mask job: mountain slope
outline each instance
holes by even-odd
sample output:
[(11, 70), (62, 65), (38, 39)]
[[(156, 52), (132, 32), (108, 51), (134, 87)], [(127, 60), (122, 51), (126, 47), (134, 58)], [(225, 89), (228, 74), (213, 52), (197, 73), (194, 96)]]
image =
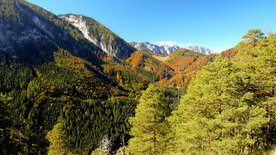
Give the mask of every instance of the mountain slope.
[[(48, 152), (49, 142), (46, 135), (57, 124), (61, 122), (67, 126), (60, 131), (66, 138), (66, 145), (70, 146), (70, 152), (77, 154), (90, 154), (97, 147), (104, 135), (108, 135), (113, 144), (112, 150), (117, 150), (120, 146), (121, 137), (125, 137), (126, 142), (129, 138), (129, 130), (128, 117), (134, 114), (136, 103), (141, 89), (145, 89), (150, 80), (151, 73), (143, 74), (139, 72), (145, 71), (141, 69), (137, 72), (133, 72), (130, 65), (112, 56), (108, 55), (95, 45), (86, 39), (80, 31), (69, 23), (44, 9), (22, 0), (0, 0), (0, 34), (1, 38), (0, 61), (0, 103), (6, 105), (11, 112), (12, 118), (16, 119), (16, 128), (12, 128), (4, 127), (6, 133), (0, 135), (0, 139), (1, 147), (0, 154), (45, 154)], [(2, 144), (5, 144), (5, 139), (12, 137), (12, 135), (20, 136), (11, 144), (15, 149), (11, 149), (7, 147), (2, 148)], [(0, 129), (2, 132), (2, 125)]]
[(72, 26), (68, 23), (63, 21), (52, 13), (32, 4), (22, 0), (2, 0), (1, 5), (0, 32), (0, 51), (7, 51), (13, 48), (26, 48), (26, 46), (31, 46), (37, 43), (42, 44), (49, 46), (58, 46), (69, 51), (78, 56), (88, 58), (95, 58), (95, 54), (99, 54), (103, 53), (101, 49), (96, 46), (85, 39), (78, 29)]
[(131, 64), (133, 68), (142, 68), (153, 73), (159, 80), (166, 79), (170, 79), (174, 74), (173, 69), (169, 66), (161, 61), (160, 61), (156, 59), (149, 53), (148, 53), (141, 50), (133, 53), (130, 58), (127, 59), (127, 62)]
[(195, 77), (198, 71), (209, 62), (213, 61), (216, 55), (216, 54), (205, 55), (201, 53), (196, 52), (185, 49), (179, 49), (166, 56), (158, 54), (151, 53), (145, 52), (141, 50), (134, 53), (131, 56), (127, 61), (134, 67), (138, 67), (150, 71), (159, 78), (160, 82), (164, 85), (176, 87), (179, 89), (185, 89), (189, 83), (191, 79)]
[(231, 59), (237, 54), (237, 50), (233, 48), (226, 50), (221, 53), (220, 55), (221, 55), (226, 58)]
[[(215, 54), (208, 54), (210, 55), (198, 56), (192, 56), (185, 58), (187, 59), (182, 60), (183, 63), (179, 65), (174, 65), (178, 71), (176, 75), (170, 79), (167, 83), (169, 85), (176, 86), (179, 88), (186, 88), (191, 80), (196, 77), (198, 70), (199, 72), (202, 68), (204, 66), (213, 61), (216, 56)], [(175, 62), (171, 63), (174, 64), (174, 63)]]
[(167, 56), (158, 55), (154, 54), (153, 56), (154, 58), (164, 62), (166, 64), (172, 68), (175, 74), (174, 76), (166, 81), (166, 79), (160, 82), (166, 85), (176, 87), (181, 90), (186, 88), (190, 81), (190, 80), (194, 78), (199, 70), (209, 62), (212, 62), (216, 55), (217, 54), (213, 54), (205, 55), (204, 54), (188, 50), (184, 48), (175, 51), (171, 53)]
[(121, 38), (110, 30), (98, 22), (91, 18), (81, 15), (68, 14), (66, 15), (59, 15), (60, 18), (64, 19), (72, 24), (81, 31), (85, 38), (87, 39), (99, 47), (108, 54), (116, 56), (121, 59), (127, 59), (135, 50), (135, 48), (134, 48)]
[(171, 86), (176, 87), (179, 89), (185, 89), (189, 83), (191, 79), (195, 77), (198, 71), (209, 62), (213, 61), (216, 55), (216, 54), (205, 55), (201, 53), (196, 52), (185, 49), (179, 49), (166, 56), (158, 54), (145, 52), (141, 50), (134, 53), (131, 56), (127, 61), (134, 67), (138, 67), (150, 71), (157, 76), (163, 85)]
[(186, 68), (194, 61), (196, 61), (197, 58), (201, 56), (205, 56), (206, 55), (197, 52), (186, 50), (188, 49), (179, 49), (171, 53), (167, 56), (157, 55), (153, 55), (153, 57), (161, 61), (162, 61), (168, 65), (172, 68), (173, 68), (174, 72), (177, 73), (182, 71)]

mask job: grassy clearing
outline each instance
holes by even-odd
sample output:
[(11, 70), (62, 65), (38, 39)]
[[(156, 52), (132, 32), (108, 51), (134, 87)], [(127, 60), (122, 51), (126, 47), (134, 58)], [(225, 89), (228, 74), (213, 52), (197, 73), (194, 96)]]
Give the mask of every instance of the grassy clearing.
[(152, 57), (160, 61), (164, 62), (168, 60), (169, 60), (170, 57), (168, 56), (152, 55)]

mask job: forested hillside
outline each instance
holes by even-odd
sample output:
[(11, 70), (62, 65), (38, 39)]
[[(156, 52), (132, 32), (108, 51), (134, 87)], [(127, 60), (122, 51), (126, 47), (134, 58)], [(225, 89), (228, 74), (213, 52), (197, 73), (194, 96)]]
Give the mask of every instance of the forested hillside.
[[(91, 37), (95, 38), (98, 42), (94, 43), (85, 36), (84, 32), (70, 21), (23, 0), (0, 0), (0, 7), (0, 149), (0, 154), (154, 154), (217, 154), (266, 153), (275, 148), (276, 136), (276, 122), (275, 118), (276, 106), (275, 94), (276, 76), (276, 34), (264, 35), (260, 29), (253, 29), (243, 36), (244, 40), (233, 48), (222, 53), (206, 55), (185, 49), (179, 49), (166, 56), (141, 51), (136, 51), (126, 42), (101, 24), (91, 18), (79, 15), (74, 15), (86, 22)], [(106, 43), (103, 47), (102, 40)]]
[[(97, 148), (104, 136), (113, 144), (109, 151), (114, 151), (120, 147), (122, 141), (128, 141), (130, 127), (128, 121), (128, 117), (133, 115), (137, 103), (137, 99), (141, 95), (140, 91), (146, 88), (148, 84), (156, 80), (153, 74), (143, 69), (134, 70), (131, 65), (115, 57), (105, 54), (100, 48), (86, 40), (82, 34), (74, 26), (60, 19), (53, 14), (37, 6), (31, 4), (25, 1), (18, 0), (8, 1), (3, 0), (1, 3), (1, 33), (5, 34), (0, 38), (6, 41), (1, 41), (0, 60), (0, 79), (1, 123), (1, 150), (0, 154), (15, 154), (19, 153), (28, 154), (43, 154), (60, 150), (56, 140), (61, 140), (65, 151), (77, 154), (86, 154), (91, 152)], [(55, 137), (62, 134), (62, 138)], [(49, 142), (54, 143), (51, 146)]]
[[(214, 62), (210, 63), (203, 68), (192, 81), (188, 87), (187, 93), (181, 99), (180, 106), (170, 115), (166, 114), (162, 106), (163, 98), (158, 96), (158, 91), (150, 87), (143, 93), (136, 111), (135, 117), (130, 118), (132, 125), (131, 133), (134, 137), (130, 141), (129, 147), (134, 154), (142, 154), (142, 153), (155, 154), (241, 154), (254, 153), (261, 154), (268, 150), (275, 149), (276, 135), (276, 122), (275, 117), (276, 111), (275, 78), (276, 68), (275, 64), (276, 58), (276, 34), (264, 37), (262, 32), (258, 29), (251, 29), (244, 37), (245, 40), (239, 43), (234, 49), (237, 53), (230, 61), (227, 57), (219, 56), (215, 58)], [(142, 137), (139, 128), (146, 129), (150, 134), (144, 131), (145, 135)], [(141, 115), (144, 111), (149, 111), (150, 116)], [(144, 119), (143, 123), (137, 124), (138, 120)], [(150, 98), (147, 103), (144, 98)], [(152, 98), (147, 95), (152, 93)], [(137, 145), (131, 144), (135, 141)], [(143, 144), (150, 143), (150, 146)]]
[[(109, 139), (115, 144), (120, 144), (122, 137), (128, 138), (128, 131), (129, 127), (127, 118), (133, 114), (136, 103), (136, 99), (139, 95), (139, 90), (144, 88), (149, 81), (142, 76), (138, 76), (130, 70), (125, 70), (121, 71), (118, 69), (114, 70), (110, 69), (104, 72), (115, 72), (109, 73), (108, 77), (89, 62), (73, 56), (67, 51), (59, 49), (54, 54), (54, 61), (52, 61), (38, 65), (33, 68), (23, 63), (19, 63), (11, 62), (3, 58), (1, 62), (1, 101), (10, 109), (12, 116), (18, 124), (19, 129), (7, 129), (7, 133), (3, 138), (8, 138), (16, 132), (20, 132), (21, 137), (13, 139), (22, 143), (16, 148), (25, 153), (47, 152), (47, 147), (49, 143), (44, 137), (54, 126), (58, 122), (64, 125), (62, 129), (67, 136), (65, 141), (68, 142), (68, 146), (74, 146), (71, 150), (76, 153), (80, 153), (89, 152), (96, 148), (101, 139), (105, 135), (109, 135)], [(7, 148), (2, 150), (5, 154), (5, 151), (13, 151), (17, 152), (19, 150), (11, 150)], [(79, 140), (84, 138), (92, 140), (90, 141)], [(118, 145), (113, 145), (114, 149), (118, 148)], [(3, 124), (5, 128), (7, 124)]]
[(138, 67), (138, 68), (142, 68), (154, 74), (158, 79), (159, 80), (166, 79), (170, 79), (174, 74), (173, 70), (170, 66), (159, 60), (155, 59), (153, 55), (150, 54), (140, 50), (141, 51), (137, 51), (131, 55), (131, 57), (127, 59), (127, 62), (131, 64), (133, 68)]
[(212, 62), (216, 55), (216, 54), (205, 55), (201, 53), (195, 52), (185, 49), (179, 49), (166, 56), (157, 54), (149, 53), (145, 52), (141, 50), (134, 53), (127, 60), (133, 67), (137, 67), (142, 68), (151, 72), (159, 78), (160, 84), (169, 87), (174, 87), (180, 90), (184, 91), (188, 85), (191, 79), (195, 78), (197, 71), (198, 71), (209, 62)]

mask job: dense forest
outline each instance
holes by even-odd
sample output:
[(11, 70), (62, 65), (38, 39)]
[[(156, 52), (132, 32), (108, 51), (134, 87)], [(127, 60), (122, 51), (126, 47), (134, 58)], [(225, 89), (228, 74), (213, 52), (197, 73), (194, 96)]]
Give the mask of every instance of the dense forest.
[[(214, 62), (208, 64), (199, 72), (194, 80), (189, 84), (187, 92), (182, 97), (179, 105), (175, 110), (170, 111), (159, 88), (152, 85), (143, 93), (135, 112), (135, 117), (131, 117), (129, 120), (132, 126), (130, 134), (133, 136), (129, 142), (130, 154), (235, 154), (254, 153), (261, 154), (268, 150), (275, 149), (276, 131), (276, 124), (275, 119), (276, 109), (275, 80), (276, 68), (275, 64), (276, 58), (276, 35), (271, 35), (264, 37), (262, 32), (258, 29), (253, 29), (243, 36), (245, 40), (241, 42), (233, 49), (224, 54), (215, 58)], [(229, 54), (231, 51), (237, 54)], [(229, 57), (224, 55), (236, 55)]]
[[(0, 154), (117, 154), (121, 155), (130, 154), (241, 154), (254, 153), (258, 154), (275, 152), (276, 138), (276, 79), (276, 35), (271, 33), (265, 35), (260, 29), (251, 29), (243, 36), (243, 40), (233, 48), (218, 54), (212, 54), (206, 55), (185, 49), (179, 49), (166, 56), (146, 52), (142, 50), (134, 52), (125, 60), (123, 53), (117, 53), (123, 60), (113, 55), (108, 54), (85, 38), (78, 29), (65, 20), (39, 7), (22, 0), (2, 0), (0, 8), (0, 21), (1, 31), (7, 39), (1, 44), (0, 59)], [(127, 47), (133, 50), (126, 42), (96, 21), (83, 17), (91, 25), (89, 32), (100, 40), (104, 40), (113, 47), (122, 51)], [(25, 36), (27, 32), (36, 34), (18, 39), (5, 34), (18, 34), (17, 37)], [(47, 28), (47, 31), (41, 27), (41, 23)], [(119, 38), (115, 41), (111, 38)]]

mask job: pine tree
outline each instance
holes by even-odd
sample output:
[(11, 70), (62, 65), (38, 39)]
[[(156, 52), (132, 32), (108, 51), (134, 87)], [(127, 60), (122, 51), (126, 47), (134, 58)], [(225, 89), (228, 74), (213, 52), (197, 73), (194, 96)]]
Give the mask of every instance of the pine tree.
[(65, 133), (63, 129), (62, 128), (62, 123), (60, 122), (58, 122), (54, 127), (52, 130), (47, 133), (47, 137), (45, 137), (49, 140), (50, 144), (48, 152), (49, 155), (61, 154), (59, 155), (72, 154), (69, 151), (68, 147), (66, 146), (65, 139)]
[(244, 39), (248, 41), (254, 46), (256, 46), (256, 42), (260, 39), (263, 38), (264, 33), (260, 30), (262, 29), (250, 29), (248, 32), (248, 33), (241, 37)]
[(161, 154), (164, 150), (164, 141), (165, 135), (163, 130), (164, 126), (164, 120), (168, 113), (168, 107), (164, 101), (162, 97), (163, 96), (159, 88), (152, 84), (148, 88), (143, 94), (139, 100), (139, 104), (136, 109), (135, 117), (131, 117), (129, 121), (133, 127), (132, 128), (130, 134), (134, 137), (129, 140), (129, 146), (131, 150), (131, 153), (138, 154)]
[(268, 137), (275, 137), (275, 96), (273, 96), (273, 90), (275, 90), (275, 75), (276, 71), (275, 60), (275, 43), (276, 35), (259, 41), (256, 47), (248, 46), (243, 43), (237, 47), (238, 53), (233, 60), (227, 60), (220, 56), (212, 63), (208, 65), (198, 74), (196, 79), (190, 85), (186, 95), (184, 95), (178, 108), (169, 119), (173, 132), (175, 138), (171, 141), (173, 147), (170, 151), (178, 153), (220, 153), (218, 154), (245, 153), (266, 149), (275, 145), (275, 139)]

